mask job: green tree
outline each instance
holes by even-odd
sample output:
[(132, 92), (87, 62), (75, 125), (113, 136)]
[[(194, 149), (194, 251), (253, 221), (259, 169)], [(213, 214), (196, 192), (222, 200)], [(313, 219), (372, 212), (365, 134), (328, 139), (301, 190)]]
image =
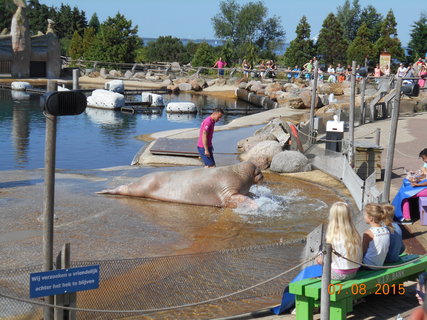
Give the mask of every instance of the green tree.
[(324, 21), (321, 28), (316, 45), (317, 49), (317, 53), (321, 61), (327, 64), (335, 64), (339, 63), (343, 64), (347, 61), (346, 56), (348, 44), (343, 35), (343, 29), (340, 23), (333, 13), (330, 13)]
[(82, 38), (77, 31), (75, 31), (71, 40), (70, 45), (68, 51), (68, 55), (73, 59), (77, 59), (83, 56), (84, 52), (84, 49), (82, 45)]
[(75, 31), (79, 32), (80, 35), (82, 35), (84, 30), (87, 26), (86, 18), (84, 12), (75, 7), (72, 9), (69, 5), (65, 5), (62, 3), (59, 9), (55, 9), (54, 12), (55, 12), (53, 20), (55, 21), (55, 29), (56, 33), (59, 38), (66, 38), (71, 39)]
[(94, 29), (95, 33), (97, 33), (99, 29), (100, 25), (100, 23), (97, 15), (96, 12), (92, 15), (92, 16), (88, 24), (88, 26)]
[(355, 38), (360, 25), (360, 15), (361, 9), (359, 4), (359, 0), (353, 0), (352, 5), (350, 5), (350, 1), (346, 0), (343, 6), (338, 6), (337, 11), (337, 18), (340, 22), (343, 28), (344, 34), (344, 38), (351, 41)]
[(215, 48), (211, 46), (207, 43), (206, 42), (202, 42), (198, 47), (193, 57), (192, 62), (191, 61), (192, 66), (197, 67), (201, 66), (210, 67), (213, 65), (212, 61), (214, 61), (216, 57), (216, 52)]
[(234, 0), (225, 0), (220, 3), (220, 13), (213, 17), (212, 21), (216, 36), (232, 43), (233, 47), (231, 60), (235, 62), (248, 54), (247, 50), (256, 46), (259, 51), (265, 50), (272, 51), (283, 43), (285, 33), (281, 25), (280, 18), (276, 16), (267, 19), (268, 10), (261, 1), (253, 2), (249, 2), (241, 6)]
[(81, 43), (83, 53), (82, 54), (82, 55), (84, 59), (88, 59), (91, 57), (92, 47), (95, 41), (96, 37), (96, 33), (94, 28), (90, 27), (89, 27), (84, 30), (84, 31)]
[(378, 39), (380, 37), (381, 25), (383, 20), (383, 16), (379, 13), (377, 11), (372, 5), (368, 6), (362, 10), (360, 17), (360, 24), (366, 24), (367, 28), (369, 29), (371, 34), (370, 39), (371, 42), (375, 43)]
[(287, 66), (292, 67), (296, 65), (301, 66), (312, 58), (314, 54), (314, 44), (310, 37), (311, 32), (311, 28), (304, 15), (300, 20), (300, 21), (296, 28), (296, 38), (290, 42), (290, 45), (287, 49), (280, 62)]
[(420, 16), (419, 20), (415, 21), (412, 27), (411, 34), (411, 39), (408, 44), (410, 57), (412, 62), (416, 60), (420, 57), (424, 57), (427, 52), (427, 16), (424, 11)]
[(348, 63), (350, 64), (354, 60), (360, 65), (364, 65), (365, 61), (365, 58), (372, 59), (376, 58), (376, 51), (373, 43), (370, 41), (371, 33), (365, 23), (362, 24), (357, 33), (356, 37), (349, 46), (347, 52)]
[(47, 19), (53, 17), (53, 9), (43, 4), (39, 4), (39, 0), (29, 0), (27, 7), (27, 16), (29, 24), (30, 29), (34, 35), (39, 31), (45, 33), (47, 29)]
[(6, 28), (10, 31), (11, 24), (12, 18), (16, 9), (16, 7), (12, 0), (0, 0), (0, 32), (5, 28)]
[(154, 41), (151, 41), (147, 46), (147, 59), (152, 62), (178, 62), (182, 63), (185, 53), (185, 48), (180, 39), (170, 36), (161, 36)]
[(397, 23), (394, 15), (392, 9), (390, 9), (386, 17), (383, 21), (381, 25), (380, 37), (378, 39), (375, 43), (375, 46), (379, 56), (380, 52), (387, 52), (391, 54), (393, 59), (394, 58), (401, 60), (404, 58), (404, 52), (401, 46), (401, 43), (397, 36), (397, 28), (396, 30)]
[(136, 51), (141, 45), (140, 38), (137, 36), (138, 26), (132, 27), (132, 21), (127, 19), (121, 14), (118, 12), (114, 18), (108, 17), (106, 21), (100, 25), (100, 29), (91, 48), (89, 55), (91, 59), (110, 62), (135, 62)]

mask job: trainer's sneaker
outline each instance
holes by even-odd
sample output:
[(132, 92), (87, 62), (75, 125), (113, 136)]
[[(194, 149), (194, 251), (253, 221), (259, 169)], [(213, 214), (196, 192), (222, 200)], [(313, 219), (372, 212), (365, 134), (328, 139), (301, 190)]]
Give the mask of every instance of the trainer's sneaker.
[(413, 221), (411, 220), (405, 219), (401, 219), (400, 222), (401, 225), (412, 225), (413, 223)]

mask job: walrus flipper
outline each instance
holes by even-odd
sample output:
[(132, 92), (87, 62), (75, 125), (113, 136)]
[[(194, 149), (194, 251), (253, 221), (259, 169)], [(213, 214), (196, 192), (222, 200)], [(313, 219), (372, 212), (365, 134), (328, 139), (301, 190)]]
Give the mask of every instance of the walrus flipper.
[(230, 199), (226, 206), (232, 208), (243, 207), (252, 209), (256, 209), (258, 208), (258, 204), (252, 199), (242, 194), (235, 194), (230, 197)]

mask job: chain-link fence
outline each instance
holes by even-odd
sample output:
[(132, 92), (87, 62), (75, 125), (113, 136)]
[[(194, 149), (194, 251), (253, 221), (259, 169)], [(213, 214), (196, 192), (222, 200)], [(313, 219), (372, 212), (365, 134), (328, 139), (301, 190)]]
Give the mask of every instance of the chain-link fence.
[[(220, 315), (224, 316), (229, 315), (219, 310), (223, 304), (232, 302), (238, 305), (239, 301), (269, 296), (280, 297), (286, 285), (298, 273), (297, 269), (283, 276), (279, 275), (285, 272), (298, 264), (305, 240), (301, 239), (292, 241), (260, 246), (225, 250), (221, 251), (188, 255), (123, 260), (83, 261), (71, 263), (71, 267), (77, 267), (100, 264), (100, 289), (77, 292), (77, 309), (99, 310), (99, 312), (77, 311), (77, 319), (114, 319), (144, 314), (153, 319), (175, 318), (171, 313), (180, 314), (179, 318), (196, 318), (201, 319)], [(30, 273), (42, 271), (41, 265), (17, 269), (0, 271), (0, 319), (11, 318), (39, 319), (42, 314), (42, 307), (20, 301), (28, 298), (29, 292)], [(192, 314), (196, 309), (203, 313), (196, 317)], [(191, 306), (180, 310), (179, 306)], [(123, 311), (144, 310), (137, 312), (125, 312)], [(234, 312), (238, 312), (238, 306), (236, 306)], [(108, 313), (100, 311), (108, 309)], [(272, 281), (277, 275), (281, 276)], [(42, 300), (32, 299), (36, 302)]]

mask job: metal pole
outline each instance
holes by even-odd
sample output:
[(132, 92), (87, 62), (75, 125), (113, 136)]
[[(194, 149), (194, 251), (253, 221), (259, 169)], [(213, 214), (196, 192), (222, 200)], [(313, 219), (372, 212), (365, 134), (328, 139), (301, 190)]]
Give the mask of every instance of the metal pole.
[(80, 70), (78, 69), (73, 69), (73, 85), (72, 89), (74, 90), (78, 90), (79, 88), (79, 80)]
[(389, 202), (390, 194), (391, 179), (393, 163), (397, 130), (399, 113), (401, 92), (402, 78), (398, 77), (396, 85), (396, 92), (392, 110), (390, 129), (387, 153), (385, 172), (384, 181), (383, 202)]
[(331, 244), (325, 243), (324, 246), (323, 267), (322, 272), (321, 295), (320, 320), (330, 320), (330, 296), (328, 291), (328, 287), (331, 283), (331, 262), (332, 248)]
[[(55, 173), (56, 134), (56, 127), (57, 121), (56, 116), (45, 114), (46, 121), (45, 140), (45, 188), (43, 212), (43, 254), (44, 260), (43, 267), (43, 271), (48, 271), (53, 269), (53, 243), (54, 221), (54, 195)], [(45, 306), (44, 311), (44, 320), (51, 320), (53, 317), (53, 309)], [(57, 87), (57, 82), (53, 80), (49, 80), (47, 86), (47, 91), (56, 91)], [(54, 301), (53, 296), (48, 296), (48, 303), (52, 305)]]
[(376, 145), (379, 146), (380, 146), (380, 142), (381, 130), (382, 129), (378, 128), (376, 130), (376, 139), (375, 137)]
[(354, 161), (354, 123), (355, 101), (355, 93), (356, 85), (355, 80), (356, 70), (356, 61), (353, 61), (352, 64), (351, 85), (350, 107), (349, 122), (349, 142), (348, 159), (351, 166), (353, 167)]
[(365, 124), (366, 118), (366, 111), (365, 98), (366, 80), (367, 80), (366, 77), (363, 77), (361, 81), (361, 117), (360, 124)]
[(310, 116), (309, 137), (309, 145), (313, 144), (314, 123), (314, 110), (316, 102), (317, 95), (317, 91), (318, 71), (318, 64), (317, 59), (314, 63), (314, 76), (312, 90), (311, 103), (310, 112)]

